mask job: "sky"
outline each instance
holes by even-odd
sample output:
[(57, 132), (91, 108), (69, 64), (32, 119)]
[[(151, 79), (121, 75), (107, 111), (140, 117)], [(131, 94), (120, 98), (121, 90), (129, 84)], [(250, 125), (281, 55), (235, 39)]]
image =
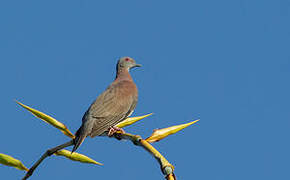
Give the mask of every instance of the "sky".
[[(290, 86), (289, 82), (290, 72), (290, 0), (183, 0), (179, 1), (167, 0), (158, 0), (137, 1), (129, 0), (115, 1), (71, 0), (29, 1), (12, 0), (0, 2), (0, 109), (1, 115), (0, 138), (0, 153), (8, 154), (20, 160), (29, 168), (45, 150), (63, 143), (69, 140), (60, 131), (36, 118), (15, 103), (15, 99), (52, 116), (66, 125), (73, 133), (79, 128), (82, 116), (92, 102), (114, 79), (116, 61), (123, 56), (129, 56), (144, 66), (132, 70), (131, 74), (139, 89), (139, 101), (133, 117), (153, 112), (153, 116), (147, 118), (125, 129), (125, 131), (147, 137), (157, 128), (163, 128), (200, 119), (197, 123), (172, 136), (153, 144), (175, 167), (175, 173), (178, 179), (187, 180), (193, 179), (204, 180), (252, 180), (256, 179), (271, 180), (275, 179), (286, 180), (290, 179), (289, 167), (290, 159), (289, 151), (290, 121), (289, 100)], [(102, 137), (86, 138), (78, 151), (105, 165), (99, 166), (74, 162), (62, 157), (51, 157), (45, 160), (34, 173), (31, 179), (109, 179), (126, 179), (130, 180), (163, 179), (158, 163), (147, 152), (129, 142)], [(1, 179), (21, 179), (26, 172), (0, 165)]]

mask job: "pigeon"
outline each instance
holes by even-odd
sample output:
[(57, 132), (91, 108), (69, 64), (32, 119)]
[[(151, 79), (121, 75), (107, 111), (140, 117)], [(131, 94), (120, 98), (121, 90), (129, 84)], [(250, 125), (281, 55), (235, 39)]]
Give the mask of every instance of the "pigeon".
[(97, 99), (93, 102), (85, 113), (82, 119), (82, 124), (75, 134), (74, 145), (72, 152), (76, 151), (77, 149), (82, 143), (87, 136), (93, 137), (102, 135), (108, 131), (108, 136), (112, 136), (116, 131), (124, 131), (116, 126), (117, 124), (124, 120), (133, 113), (137, 103), (138, 99), (138, 89), (131, 76), (129, 70), (135, 67), (141, 67), (141, 64), (136, 64), (135, 60), (129, 57), (123, 57), (118, 60), (116, 68), (116, 75), (115, 79), (107, 88)]

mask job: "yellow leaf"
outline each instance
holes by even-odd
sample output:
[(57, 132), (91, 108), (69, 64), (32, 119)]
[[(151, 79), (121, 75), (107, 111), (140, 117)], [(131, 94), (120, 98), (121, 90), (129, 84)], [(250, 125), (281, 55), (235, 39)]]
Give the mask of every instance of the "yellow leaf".
[(69, 159), (74, 161), (78, 161), (84, 163), (88, 163), (100, 165), (104, 165), (84, 155), (74, 152), (73, 153), (70, 151), (63, 149), (64, 150), (60, 150), (55, 153), (54, 154), (58, 156), (63, 156)]
[(135, 123), (140, 120), (149, 116), (153, 114), (154, 113), (151, 113), (146, 115), (135, 117), (130, 117), (116, 125), (117, 127), (122, 128), (130, 125)]
[(39, 118), (53, 126), (59, 129), (66, 135), (71, 138), (73, 138), (75, 137), (68, 129), (64, 124), (58, 121), (52, 117), (41, 112), (37, 110), (23, 104), (17, 101), (16, 102), (24, 108), (29, 111), (35, 116), (38, 118)]
[(181, 130), (199, 121), (200, 120), (196, 120), (194, 121), (193, 121), (189, 123), (173, 126), (166, 128), (154, 130), (154, 131), (151, 136), (146, 139), (146, 141), (150, 142), (150, 143), (158, 141), (164, 138)]
[(28, 170), (22, 163), (22, 162), (8, 155), (2, 154), (0, 152), (0, 163), (5, 165), (7, 166), (11, 166), (16, 168), (20, 170), (23, 170), (28, 171)]

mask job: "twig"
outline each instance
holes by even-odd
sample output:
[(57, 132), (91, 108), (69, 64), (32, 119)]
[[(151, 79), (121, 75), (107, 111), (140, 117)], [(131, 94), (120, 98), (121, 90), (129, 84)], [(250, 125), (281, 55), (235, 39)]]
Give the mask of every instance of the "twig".
[[(174, 170), (174, 166), (168, 162), (168, 160), (162, 156), (160, 152), (155, 149), (152, 145), (145, 140), (140, 137), (142, 136), (125, 133), (120, 133), (118, 132), (113, 135), (115, 138), (120, 140), (123, 139), (132, 141), (134, 144), (143, 148), (148, 152), (157, 160), (160, 165), (161, 170), (167, 180), (176, 180), (176, 178), (173, 172)], [(31, 167), (22, 180), (26, 180), (27, 179), (32, 175), (34, 171), (41, 163), (44, 159), (58, 151), (74, 144), (73, 140), (71, 140), (71, 141), (50, 149), (45, 152), (35, 164)]]
[(72, 139), (71, 141), (70, 139), (70, 141), (63, 144), (50, 149), (45, 152), (40, 158), (29, 170), (26, 174), (24, 178), (21, 179), (24, 180), (25, 180), (29, 178), (33, 173), (36, 168), (40, 165), (43, 160), (49, 156), (50, 156), (56, 152), (62, 149), (72, 145), (74, 144)]
[(140, 137), (142, 136), (125, 133), (115, 133), (114, 136), (117, 139), (123, 139), (132, 141), (135, 145), (140, 146), (143, 148), (153, 156), (157, 160), (160, 165), (161, 170), (167, 180), (176, 180), (176, 178), (173, 172), (174, 170), (174, 166), (168, 162), (168, 160), (161, 155), (159, 151), (158, 151), (149, 143), (145, 140)]

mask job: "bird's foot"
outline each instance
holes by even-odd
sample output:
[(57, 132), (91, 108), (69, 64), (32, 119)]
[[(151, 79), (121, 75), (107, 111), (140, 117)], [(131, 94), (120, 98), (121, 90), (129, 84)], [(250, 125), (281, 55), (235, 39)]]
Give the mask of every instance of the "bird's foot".
[(119, 132), (123, 134), (126, 132), (121, 128), (114, 126), (112, 127), (110, 127), (109, 130), (108, 135), (109, 137), (113, 136), (116, 132)]

